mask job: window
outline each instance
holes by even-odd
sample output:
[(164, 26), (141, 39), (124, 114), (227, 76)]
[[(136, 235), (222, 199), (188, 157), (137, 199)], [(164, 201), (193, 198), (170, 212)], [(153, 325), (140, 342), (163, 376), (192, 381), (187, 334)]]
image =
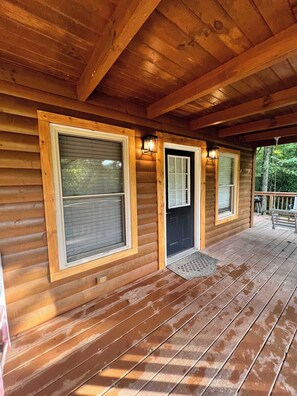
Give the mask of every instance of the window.
[[(52, 230), (47, 229), (50, 236), (48, 240), (51, 280), (58, 279), (126, 257), (137, 252), (137, 243), (135, 189), (135, 154), (134, 131), (81, 120), (86, 127), (91, 125), (92, 129), (81, 128), (49, 122), (47, 139), (48, 147), (47, 153), (43, 152), (41, 142), (41, 155), (43, 160), (47, 156), (51, 163), (51, 173), (42, 166), (43, 173), (51, 174), (53, 189), (55, 218), (53, 218), (53, 211), (48, 208), (45, 183), (49, 183), (49, 177), (43, 178), (45, 190), (46, 222), (50, 224), (54, 223), (56, 231), (52, 236)], [(50, 254), (51, 249), (56, 250), (55, 254)], [(96, 126), (98, 130), (91, 130)]]
[(190, 206), (190, 157), (182, 157), (180, 156), (168, 155), (168, 207), (169, 209), (186, 206)]
[(229, 152), (225, 149), (221, 148), (216, 170), (217, 177), (216, 178), (217, 181), (216, 186), (217, 190), (216, 205), (216, 225), (234, 219), (238, 216), (238, 198), (239, 176), (239, 152), (231, 150)]

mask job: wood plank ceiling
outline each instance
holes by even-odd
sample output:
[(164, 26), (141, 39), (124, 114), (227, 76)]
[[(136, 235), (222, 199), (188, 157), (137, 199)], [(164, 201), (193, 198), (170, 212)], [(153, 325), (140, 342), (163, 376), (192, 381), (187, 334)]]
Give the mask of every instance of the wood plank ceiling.
[[(248, 133), (297, 124), (297, 96), (291, 95), (289, 99), (279, 101), (273, 106), (266, 106), (275, 93), (297, 86), (297, 0), (208, 0), (206, 5), (205, 0), (156, 0), (148, 3), (140, 0), (73, 0), (65, 2), (58, 0), (2, 0), (0, 19), (0, 61), (21, 65), (44, 74), (54, 76), (78, 86), (78, 97), (84, 101), (97, 85), (92, 98), (109, 96), (157, 110), (159, 101), (168, 95), (177, 96), (182, 87), (186, 93), (190, 83), (197, 80), (195, 90), (183, 104), (164, 111), (188, 121), (193, 130), (217, 124), (221, 137), (231, 136), (233, 127), (237, 134)], [(254, 107), (256, 99), (260, 99), (257, 110), (244, 112), (242, 107), (240, 117), (230, 117), (231, 108), (250, 101)], [(225, 82), (213, 84), (214, 90), (208, 82), (207, 94), (200, 96), (199, 90), (212, 75), (217, 75), (223, 66), (220, 76), (225, 76)], [(217, 122), (216, 113), (229, 108), (229, 118), (222, 117)], [(264, 62), (265, 50), (272, 54)], [(236, 125), (246, 124), (242, 131)]]

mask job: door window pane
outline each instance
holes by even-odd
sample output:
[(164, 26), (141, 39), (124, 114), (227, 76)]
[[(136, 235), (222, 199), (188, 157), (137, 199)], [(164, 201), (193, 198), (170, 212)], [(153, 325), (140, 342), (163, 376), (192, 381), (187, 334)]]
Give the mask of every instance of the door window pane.
[(168, 208), (181, 207), (190, 205), (190, 157), (186, 157), (178, 156), (168, 155), (168, 173), (167, 177), (168, 183)]
[(175, 171), (175, 158), (171, 156), (170, 156), (168, 160), (168, 169), (169, 173), (174, 173)]
[(170, 172), (168, 176), (168, 181), (169, 185), (168, 186), (169, 190), (175, 190), (175, 175), (174, 173), (170, 174)]

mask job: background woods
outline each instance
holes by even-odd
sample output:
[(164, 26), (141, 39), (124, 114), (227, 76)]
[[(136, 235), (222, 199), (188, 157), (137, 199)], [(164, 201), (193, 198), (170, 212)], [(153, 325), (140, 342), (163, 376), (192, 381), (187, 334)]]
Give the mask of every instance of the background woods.
[(297, 191), (297, 146), (296, 142), (291, 144), (281, 145), (281, 144), (276, 147), (271, 146), (258, 148), (257, 153), (256, 185), (256, 191), (274, 191), (275, 178), (276, 176), (276, 191), (287, 192), (293, 192)]

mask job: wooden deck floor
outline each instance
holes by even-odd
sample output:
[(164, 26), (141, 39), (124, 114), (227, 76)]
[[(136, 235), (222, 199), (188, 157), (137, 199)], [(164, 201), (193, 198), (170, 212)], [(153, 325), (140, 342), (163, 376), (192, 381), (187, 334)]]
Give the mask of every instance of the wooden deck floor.
[(206, 252), (220, 260), (219, 268), (212, 277), (185, 281), (168, 271), (157, 272), (114, 293), (61, 316), (17, 338), (10, 353), (5, 375), (6, 395), (26, 396), (31, 395), (65, 396), (69, 394), (78, 396), (105, 395), (236, 395), (297, 395), (297, 296), (296, 292), (297, 276), (297, 236), (291, 231), (279, 229), (271, 230), (269, 221), (257, 222), (256, 227), (209, 248)]

